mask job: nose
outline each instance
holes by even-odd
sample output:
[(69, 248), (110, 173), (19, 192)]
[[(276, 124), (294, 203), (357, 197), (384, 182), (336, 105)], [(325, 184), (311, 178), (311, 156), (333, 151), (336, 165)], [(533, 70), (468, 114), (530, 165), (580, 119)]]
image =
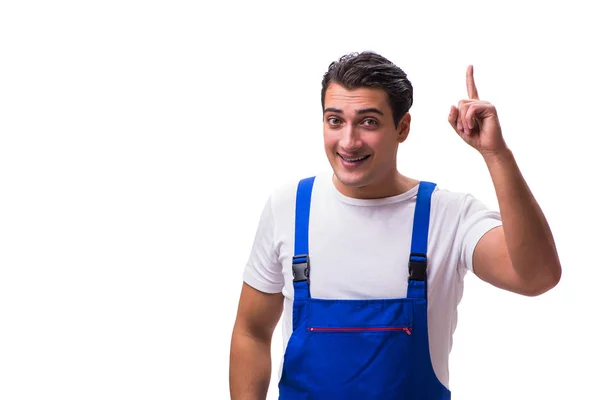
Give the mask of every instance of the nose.
[(360, 137), (359, 130), (355, 128), (353, 124), (348, 124), (341, 130), (341, 134), (339, 142), (340, 147), (344, 150), (350, 152), (359, 148), (362, 146), (362, 141)]

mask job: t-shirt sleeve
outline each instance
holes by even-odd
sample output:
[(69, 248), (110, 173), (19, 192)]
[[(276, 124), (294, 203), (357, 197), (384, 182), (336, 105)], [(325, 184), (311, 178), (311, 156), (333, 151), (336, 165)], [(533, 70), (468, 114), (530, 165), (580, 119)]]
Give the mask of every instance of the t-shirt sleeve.
[(460, 246), (460, 252), (459, 267), (467, 270), (473, 272), (473, 257), (474, 251), (480, 239), (489, 231), (494, 228), (502, 225), (501, 217), (499, 212), (488, 208), (485, 204), (471, 195), (467, 195), (462, 210), (461, 221), (461, 225), (458, 231), (458, 242)]
[(256, 289), (263, 292), (270, 293), (277, 293), (282, 291), (284, 284), (283, 269), (278, 256), (275, 244), (275, 223), (271, 203), (272, 199), (270, 197), (266, 203), (261, 214), (251, 251), (243, 273), (244, 282)]

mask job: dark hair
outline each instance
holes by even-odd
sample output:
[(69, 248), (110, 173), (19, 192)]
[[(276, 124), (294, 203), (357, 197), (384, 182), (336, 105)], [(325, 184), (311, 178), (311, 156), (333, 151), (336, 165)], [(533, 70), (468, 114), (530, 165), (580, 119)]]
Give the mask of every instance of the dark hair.
[(337, 61), (332, 62), (323, 77), (322, 83), (321, 100), (323, 110), (324, 110), (325, 94), (327, 89), (331, 83), (335, 82), (349, 89), (364, 87), (383, 89), (387, 93), (389, 103), (392, 110), (394, 123), (397, 127), (400, 120), (410, 108), (413, 102), (413, 88), (405, 72), (383, 56), (373, 52), (366, 52), (346, 54)]

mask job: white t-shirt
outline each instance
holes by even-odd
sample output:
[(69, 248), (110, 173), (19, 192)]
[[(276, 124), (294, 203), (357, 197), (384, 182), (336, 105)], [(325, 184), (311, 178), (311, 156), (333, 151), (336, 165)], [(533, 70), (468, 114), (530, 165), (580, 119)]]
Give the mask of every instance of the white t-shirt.
[[(343, 299), (391, 298), (407, 297), (408, 267), (415, 205), (418, 186), (402, 194), (382, 199), (355, 199), (344, 196), (334, 187), (331, 172), (317, 175), (313, 186), (309, 226), (309, 253), (311, 264), (310, 292), (312, 298)], [(487, 231), (501, 224), (500, 214), (487, 208), (483, 203), (468, 194), (453, 192), (436, 187), (432, 195), (428, 250), (428, 316), (429, 344), (433, 367), (439, 380), (449, 389), (449, 356), (452, 345), (452, 338), (457, 322), (457, 307), (463, 295), (463, 279), (467, 271), (472, 269), (472, 257), (476, 244)], [(269, 293), (282, 292), (285, 297), (282, 327), (284, 351), (292, 331), (293, 288), (291, 264), (294, 253), (295, 209), (297, 182), (291, 182), (272, 193), (263, 209), (252, 250), (243, 275), (244, 281), (255, 289)]]

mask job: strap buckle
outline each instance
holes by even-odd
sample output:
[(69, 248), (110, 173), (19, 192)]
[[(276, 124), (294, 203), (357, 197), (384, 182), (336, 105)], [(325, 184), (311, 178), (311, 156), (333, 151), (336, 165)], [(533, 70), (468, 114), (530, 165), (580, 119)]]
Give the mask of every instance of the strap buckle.
[(425, 254), (415, 253), (411, 253), (409, 260), (409, 280), (420, 281), (426, 281), (427, 275), (426, 271), (427, 267), (427, 257)]
[(293, 256), (292, 269), (293, 278), (293, 282), (301, 282), (308, 281), (310, 272), (309, 256), (306, 254), (300, 255)]

